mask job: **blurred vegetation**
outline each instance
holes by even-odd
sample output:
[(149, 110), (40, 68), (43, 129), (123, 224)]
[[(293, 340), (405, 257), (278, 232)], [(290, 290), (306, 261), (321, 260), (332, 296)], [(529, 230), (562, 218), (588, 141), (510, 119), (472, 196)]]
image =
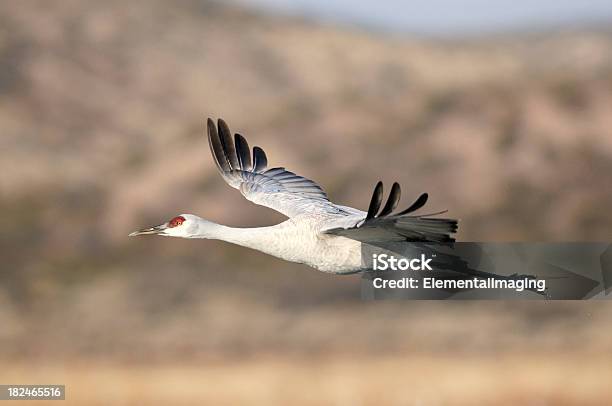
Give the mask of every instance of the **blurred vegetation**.
[(431, 210), (446, 209), (462, 220), (459, 237), (463, 241), (520, 240), (608, 240), (612, 239), (612, 36), (605, 32), (576, 31), (442, 42), (395, 38), (270, 16), (205, 1), (115, 1), (7, 2), (0, 3), (0, 147), (3, 153), (0, 163), (0, 358), (113, 358), (143, 362), (254, 356), (258, 354), (345, 354), (426, 353), (449, 354), (586, 351), (611, 354), (609, 319), (612, 308), (603, 303), (361, 303), (359, 277), (335, 277), (219, 242), (126, 237), (129, 232), (188, 211), (233, 226), (257, 226), (282, 221), (282, 216), (246, 202), (217, 175), (203, 134), (205, 117), (222, 117), (253, 144), (266, 148), (271, 165), (283, 166), (319, 181), (337, 203), (365, 208), (375, 181), (401, 181), (407, 201), (425, 191), (431, 193)]

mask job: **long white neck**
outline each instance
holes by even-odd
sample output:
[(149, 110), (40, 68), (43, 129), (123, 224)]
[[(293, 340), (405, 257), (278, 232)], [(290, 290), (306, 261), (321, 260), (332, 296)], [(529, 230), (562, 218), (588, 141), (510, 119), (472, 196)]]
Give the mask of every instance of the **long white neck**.
[(282, 223), (278, 225), (265, 227), (245, 228), (234, 228), (201, 219), (197, 223), (197, 228), (191, 232), (187, 238), (192, 238), (213, 239), (225, 241), (245, 247), (255, 249), (266, 252), (269, 252), (270, 245), (275, 245), (275, 243), (282, 239), (282, 231), (286, 228)]
[(325, 272), (351, 272), (361, 269), (361, 242), (342, 237), (334, 238), (319, 238), (316, 233), (314, 225), (307, 221), (299, 222), (292, 218), (274, 226), (250, 228), (234, 228), (218, 224), (205, 220), (193, 215), (181, 215), (188, 220), (186, 229), (176, 227), (164, 235), (188, 238), (217, 239), (260, 251), (288, 261), (303, 263)]

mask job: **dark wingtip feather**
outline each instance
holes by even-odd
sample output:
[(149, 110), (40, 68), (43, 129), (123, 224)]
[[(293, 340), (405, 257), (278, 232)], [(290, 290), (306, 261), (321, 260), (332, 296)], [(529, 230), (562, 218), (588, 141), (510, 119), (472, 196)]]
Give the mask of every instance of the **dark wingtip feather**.
[(244, 137), (240, 134), (236, 133), (234, 136), (235, 146), (240, 167), (241, 170), (246, 171), (251, 171), (252, 167), (251, 158), (251, 152), (248, 143)]
[(405, 210), (397, 214), (398, 216), (408, 214), (417, 210), (424, 206), (428, 199), (428, 195), (427, 193), (423, 193), (412, 205)]
[[(416, 242), (424, 242), (447, 243), (454, 242), (455, 238), (451, 235), (457, 232), (457, 221), (453, 219), (426, 219), (414, 217), (409, 217), (407, 220), (398, 224), (400, 230), (399, 233), (405, 236), (407, 241)], [(402, 233), (402, 229), (407, 230)]]
[(234, 141), (232, 138), (231, 133), (227, 124), (223, 119), (219, 118), (217, 122), (218, 126), (218, 130), (220, 138), (223, 148), (225, 156), (228, 162), (232, 169), (237, 169), (240, 165), (236, 151), (234, 145)]
[(380, 213), (379, 213), (378, 217), (383, 217), (390, 214), (397, 206), (401, 196), (401, 190), (400, 185), (396, 182), (394, 182), (390, 193), (386, 203), (384, 207)]
[(231, 170), (224, 151), (223, 146), (218, 133), (214, 121), (209, 117), (207, 121), (207, 126), (209, 145), (216, 165), (221, 172), (227, 172)]
[(257, 146), (256, 145), (253, 149), (253, 171), (255, 172), (259, 172), (265, 170), (267, 166), (267, 158), (265, 153), (264, 150)]
[(383, 185), (382, 181), (379, 181), (376, 186), (373, 193), (368, 210), (367, 216), (366, 217), (366, 221), (375, 217), (379, 210), (382, 202), (383, 194)]

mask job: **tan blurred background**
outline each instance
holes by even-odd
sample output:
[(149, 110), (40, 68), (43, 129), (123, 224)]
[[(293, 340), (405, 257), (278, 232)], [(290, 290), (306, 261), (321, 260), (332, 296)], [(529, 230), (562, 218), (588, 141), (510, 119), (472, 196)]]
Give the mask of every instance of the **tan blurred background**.
[(181, 213), (192, 213), (233, 226), (259, 226), (283, 220), (278, 214), (250, 204), (222, 181), (214, 168), (203, 132), (205, 117), (222, 117), (253, 144), (265, 147), (272, 166), (284, 166), (320, 182), (335, 202), (365, 209), (375, 181), (400, 181), (407, 200), (429, 191), (432, 210), (446, 209), (461, 220), (460, 241), (612, 241), (612, 34), (599, 26), (484, 35), (434, 37), (404, 34), (272, 13), (256, 8), (203, 1), (64, 1), (58, 2), (0, 2), (0, 384), (66, 384), (69, 403), (83, 405), (181, 404), (484, 405), (602, 405), (612, 403), (612, 307), (606, 302), (361, 302), (359, 276), (332, 276), (219, 242), (154, 238), (127, 239), (133, 229), (159, 223)]

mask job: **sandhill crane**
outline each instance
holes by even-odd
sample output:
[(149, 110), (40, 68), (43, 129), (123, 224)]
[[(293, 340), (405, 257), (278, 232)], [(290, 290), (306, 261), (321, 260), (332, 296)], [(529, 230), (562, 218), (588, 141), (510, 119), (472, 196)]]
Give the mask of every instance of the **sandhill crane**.
[(212, 120), (207, 119), (208, 139), (214, 161), (223, 179), (232, 187), (238, 189), (245, 198), (257, 204), (271, 208), (287, 216), (288, 220), (273, 226), (250, 228), (233, 228), (211, 222), (192, 214), (181, 214), (160, 225), (133, 232), (130, 236), (149, 234), (186, 238), (218, 239), (253, 249), (293, 262), (302, 263), (324, 272), (333, 273), (352, 273), (364, 270), (361, 255), (361, 243), (372, 244), (403, 241), (444, 243), (455, 241), (451, 236), (457, 229), (457, 220), (431, 217), (445, 212), (420, 215), (411, 214), (425, 205), (429, 195), (425, 192), (407, 209), (393, 214), (400, 199), (400, 185), (394, 182), (387, 200), (381, 210), (383, 199), (383, 183), (377, 182), (367, 212), (332, 203), (322, 188), (313, 181), (280, 167), (267, 169), (267, 156), (262, 149), (256, 146), (251, 150), (245, 138), (238, 133), (232, 137), (228, 125), (220, 118), (216, 125)]

